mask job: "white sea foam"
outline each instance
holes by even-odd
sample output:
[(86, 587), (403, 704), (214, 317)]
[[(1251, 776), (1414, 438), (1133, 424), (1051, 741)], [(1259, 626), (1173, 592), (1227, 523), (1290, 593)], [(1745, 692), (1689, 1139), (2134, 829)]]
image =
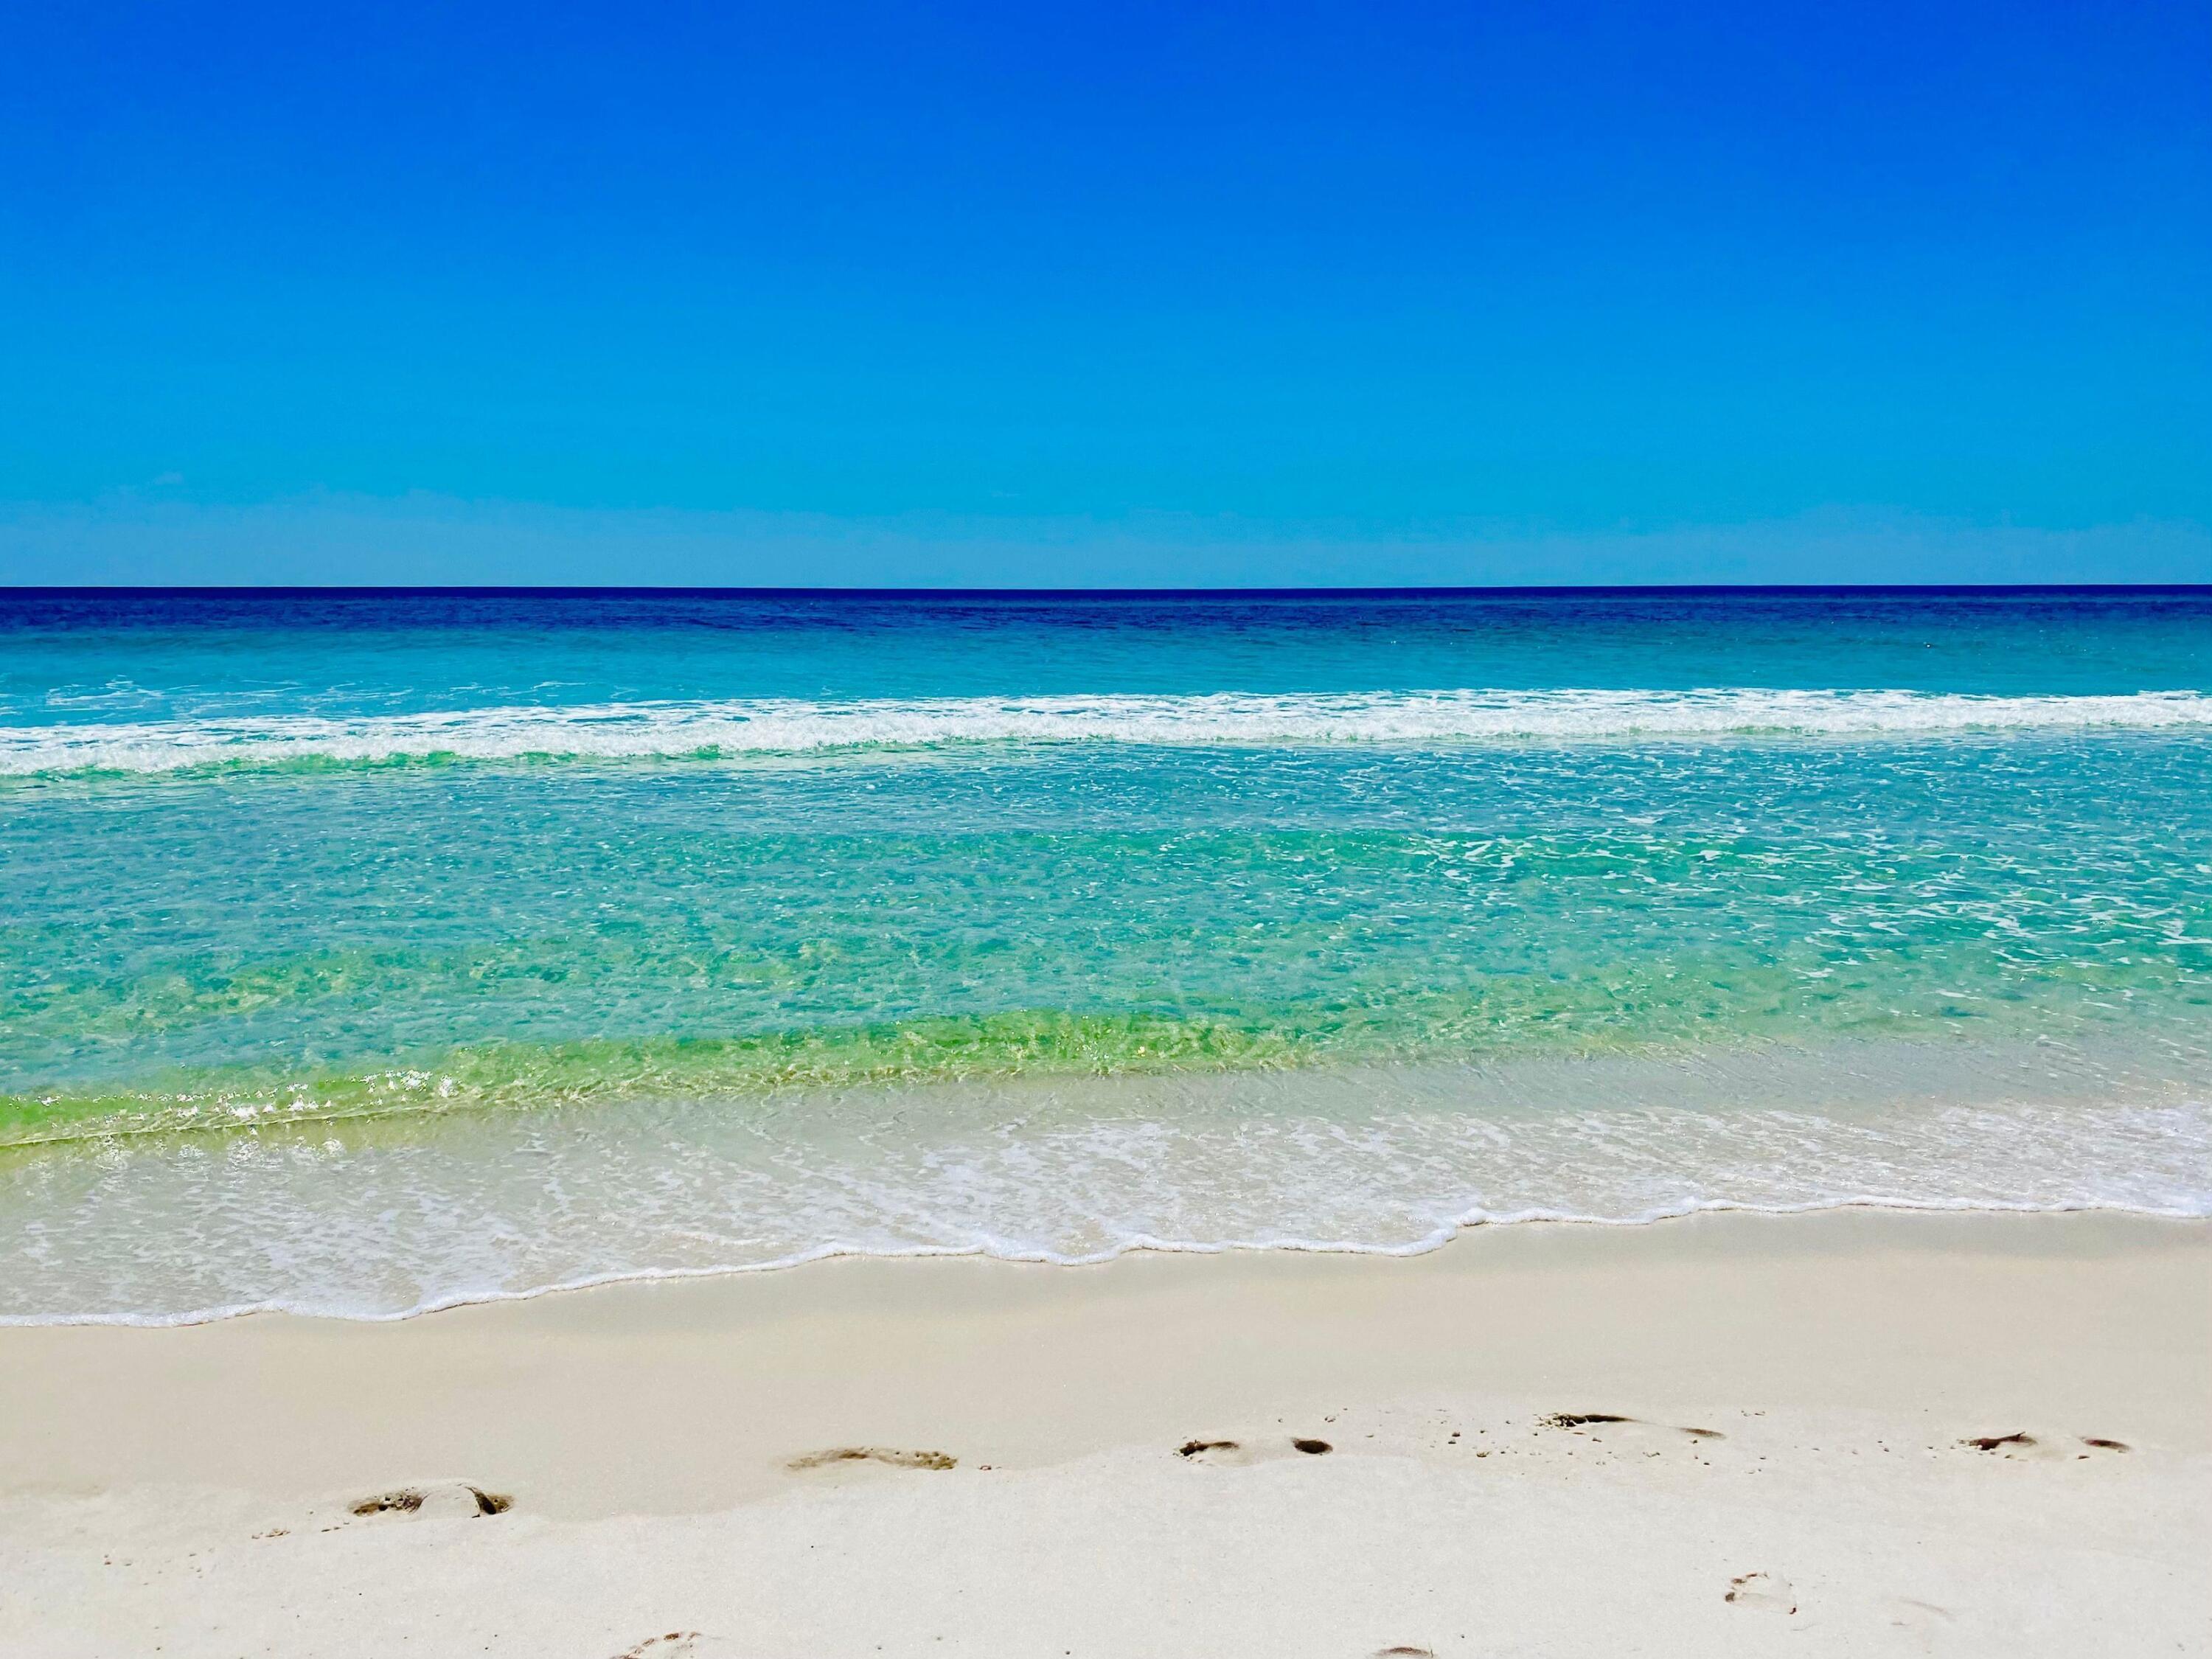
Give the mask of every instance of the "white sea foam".
[(775, 1267), (836, 1255), (981, 1255), (1044, 1262), (1091, 1261), (1133, 1249), (1276, 1249), (1408, 1254), (1435, 1248), (1469, 1224), (1548, 1219), (1631, 1224), (1713, 1208), (1791, 1211), (1854, 1205), (1946, 1210), (2121, 1210), (2179, 1218), (2212, 1214), (2212, 1099), (2198, 1081), (2122, 1056), (2086, 1056), (2043, 1045), (2000, 1054), (1939, 1045), (1861, 1045), (1828, 1049), (1452, 1066), (979, 1085), (802, 1094), (768, 1102), (658, 1102), (381, 1125), (368, 1122), (50, 1149), (0, 1158), (0, 1323), (175, 1323), (266, 1309), (376, 1320), (592, 1283)]
[(1721, 688), (1699, 690), (1458, 690), (1314, 694), (1105, 695), (819, 701), (779, 699), (501, 707), (344, 717), (292, 716), (0, 727), (0, 775), (93, 769), (159, 772), (220, 763), (367, 762), (443, 755), (485, 759), (530, 757), (629, 757), (792, 753), (845, 748), (1015, 742), (1099, 742), (1164, 745), (1440, 745), (1497, 740), (1625, 741), (1749, 734), (1905, 738), (1978, 731), (2142, 729), (2212, 726), (2212, 696), (2185, 690), (2111, 696), (1993, 696), (1899, 690)]

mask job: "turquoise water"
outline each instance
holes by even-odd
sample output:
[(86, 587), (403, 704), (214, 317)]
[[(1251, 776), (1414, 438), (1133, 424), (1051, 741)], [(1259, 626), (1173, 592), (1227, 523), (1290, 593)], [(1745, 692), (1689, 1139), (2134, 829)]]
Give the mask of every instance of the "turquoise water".
[(1134, 1243), (1418, 1249), (1468, 1220), (1531, 1213), (1626, 1220), (1711, 1204), (2102, 1205), (2203, 1214), (2212, 1199), (2212, 594), (1679, 593), (1089, 599), (743, 595), (17, 595), (0, 599), (0, 1316), (169, 1318), (272, 1304), (371, 1316), (609, 1276), (765, 1265), (845, 1248), (1089, 1257)]

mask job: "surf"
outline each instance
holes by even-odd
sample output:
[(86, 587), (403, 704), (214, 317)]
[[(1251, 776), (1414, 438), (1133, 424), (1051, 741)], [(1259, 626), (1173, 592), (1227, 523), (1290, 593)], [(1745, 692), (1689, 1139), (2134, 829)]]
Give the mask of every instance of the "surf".
[(1705, 738), (1909, 738), (1978, 732), (2149, 731), (2212, 726), (2212, 696), (2189, 690), (2110, 696), (1997, 696), (1900, 690), (1803, 690), (1736, 687), (1685, 690), (1577, 689), (1158, 695), (1134, 693), (1019, 697), (774, 698), (507, 706), (342, 717), (301, 715), (0, 726), (0, 775), (171, 772), (201, 769), (392, 764), (453, 760), (707, 759), (882, 749), (1077, 744), (1179, 747), (1363, 746), (1401, 749), (1516, 742), (1626, 743)]

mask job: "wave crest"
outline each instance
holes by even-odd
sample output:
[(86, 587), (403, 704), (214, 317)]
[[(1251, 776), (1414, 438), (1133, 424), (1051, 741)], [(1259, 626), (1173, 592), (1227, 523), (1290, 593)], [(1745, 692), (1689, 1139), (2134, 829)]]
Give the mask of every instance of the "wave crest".
[(1498, 741), (1628, 741), (1738, 736), (1920, 737), (1981, 731), (2148, 729), (2212, 726), (2212, 698), (2190, 690), (2108, 696), (2001, 696), (1904, 690), (1724, 688), (1686, 690), (1607, 690), (1379, 691), (1354, 693), (1054, 696), (823, 701), (772, 699), (506, 707), (343, 717), (294, 716), (0, 727), (0, 775), (21, 776), (82, 771), (164, 772), (217, 765), (402, 762), (411, 759), (679, 758), (1000, 743), (1096, 743), (1204, 746), (1370, 745), (1417, 747)]

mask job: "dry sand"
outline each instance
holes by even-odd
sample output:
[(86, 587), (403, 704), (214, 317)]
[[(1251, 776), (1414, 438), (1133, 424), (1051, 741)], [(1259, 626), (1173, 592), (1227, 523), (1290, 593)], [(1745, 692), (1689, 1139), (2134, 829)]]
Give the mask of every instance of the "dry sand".
[(1913, 1216), (1861, 1212), (1786, 1218), (1718, 1215), (1643, 1228), (1496, 1227), (1413, 1261), (1318, 1255), (1142, 1256), (1081, 1270), (958, 1260), (830, 1262), (778, 1273), (598, 1289), (375, 1326), (266, 1316), (185, 1329), (0, 1329), (0, 1652), (15, 1656), (516, 1655), (538, 1659), (826, 1659), (884, 1655), (1265, 1656), (1881, 1654), (2138, 1655), (2212, 1652), (2212, 1226), (2106, 1217)]

